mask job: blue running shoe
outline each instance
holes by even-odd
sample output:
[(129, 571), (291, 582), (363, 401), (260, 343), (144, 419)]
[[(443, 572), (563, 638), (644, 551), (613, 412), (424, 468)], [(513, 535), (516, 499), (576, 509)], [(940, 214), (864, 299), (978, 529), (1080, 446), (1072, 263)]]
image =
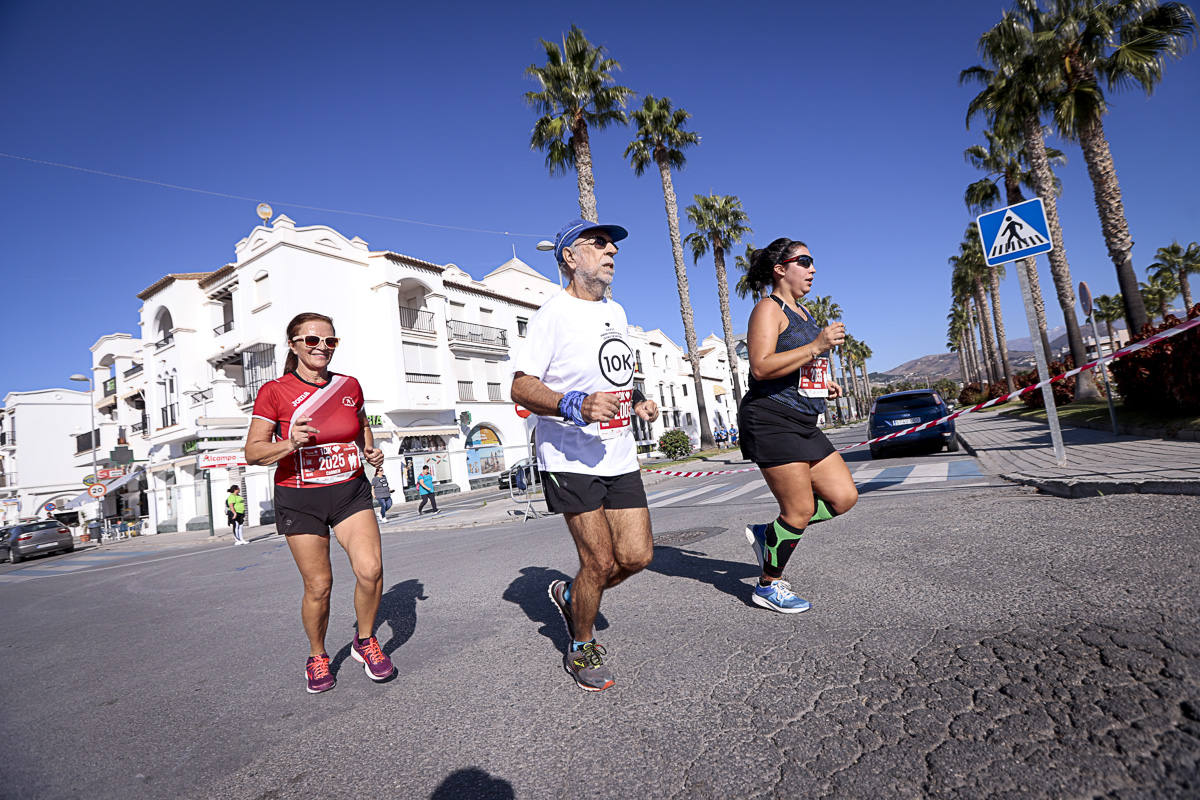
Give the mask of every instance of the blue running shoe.
[(760, 568), (764, 566), (765, 550), (765, 534), (768, 524), (752, 524), (745, 527), (745, 536), (753, 549)]
[(808, 610), (811, 606), (810, 602), (794, 594), (789, 583), (781, 579), (776, 579), (766, 586), (757, 585), (752, 597), (753, 602), (758, 605), (782, 613), (800, 613)]

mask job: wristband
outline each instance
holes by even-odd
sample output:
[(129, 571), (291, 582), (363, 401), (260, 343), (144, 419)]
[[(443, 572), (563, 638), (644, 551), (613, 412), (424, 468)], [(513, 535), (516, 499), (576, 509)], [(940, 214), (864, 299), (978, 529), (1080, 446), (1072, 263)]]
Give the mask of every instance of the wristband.
[(558, 406), (559, 413), (564, 419), (581, 427), (588, 425), (582, 416), (581, 409), (582, 403), (586, 397), (586, 393), (579, 391), (572, 391), (565, 393)]
[(635, 387), (632, 391), (632, 406), (635, 407), (640, 403), (645, 401), (646, 399), (645, 395)]

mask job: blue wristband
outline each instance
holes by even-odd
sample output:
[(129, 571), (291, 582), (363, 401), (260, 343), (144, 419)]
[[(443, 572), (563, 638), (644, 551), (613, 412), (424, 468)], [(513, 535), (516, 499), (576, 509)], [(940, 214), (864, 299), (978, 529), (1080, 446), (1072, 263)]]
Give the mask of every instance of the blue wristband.
[(565, 419), (581, 427), (588, 425), (587, 421), (582, 416), (581, 409), (582, 403), (586, 397), (586, 393), (579, 391), (571, 391), (565, 393), (558, 406), (559, 414)]

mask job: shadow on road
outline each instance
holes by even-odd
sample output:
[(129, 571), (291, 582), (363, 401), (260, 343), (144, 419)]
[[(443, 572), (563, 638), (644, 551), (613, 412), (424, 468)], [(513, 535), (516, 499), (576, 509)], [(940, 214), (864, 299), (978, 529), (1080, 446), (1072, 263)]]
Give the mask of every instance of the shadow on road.
[[(521, 575), (508, 586), (502, 596), (504, 600), (517, 604), (531, 620), (541, 624), (537, 632), (549, 639), (561, 653), (565, 653), (570, 643), (562, 618), (547, 592), (549, 584), (556, 579), (568, 580), (572, 578), (558, 570), (542, 567), (526, 567), (521, 569)], [(597, 613), (593, 628), (598, 631), (606, 629), (608, 624), (602, 613)]]
[[(411, 579), (394, 585), (382, 595), (377, 618), (380, 624), (386, 622), (391, 632), (390, 639), (380, 642), (381, 649), (390, 656), (412, 637), (415, 630), (417, 615), (416, 611), (417, 601), (428, 599), (424, 592), (423, 584), (419, 580)], [(351, 647), (349, 641), (331, 659), (330, 670), (336, 675), (343, 662), (350, 656)], [(355, 629), (350, 636), (357, 634)]]
[(759, 578), (760, 570), (753, 561), (735, 562), (710, 558), (701, 553), (670, 546), (659, 545), (654, 547), (654, 559), (646, 569), (666, 576), (688, 578), (705, 583), (750, 605), (754, 585), (743, 582), (748, 578)]
[(465, 797), (473, 800), (511, 800), (516, 797), (512, 786), (507, 780), (492, 777), (488, 772), (476, 767), (471, 767), (456, 771), (445, 778), (431, 796), (429, 800), (460, 800)]

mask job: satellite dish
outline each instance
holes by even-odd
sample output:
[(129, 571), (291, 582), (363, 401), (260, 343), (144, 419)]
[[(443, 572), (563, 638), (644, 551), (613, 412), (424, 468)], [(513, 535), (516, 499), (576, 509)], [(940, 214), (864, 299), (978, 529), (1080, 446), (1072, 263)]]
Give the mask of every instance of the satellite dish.
[(256, 212), (259, 218), (265, 222), (269, 221), (273, 214), (273, 210), (269, 204), (265, 203), (260, 203), (257, 207)]

